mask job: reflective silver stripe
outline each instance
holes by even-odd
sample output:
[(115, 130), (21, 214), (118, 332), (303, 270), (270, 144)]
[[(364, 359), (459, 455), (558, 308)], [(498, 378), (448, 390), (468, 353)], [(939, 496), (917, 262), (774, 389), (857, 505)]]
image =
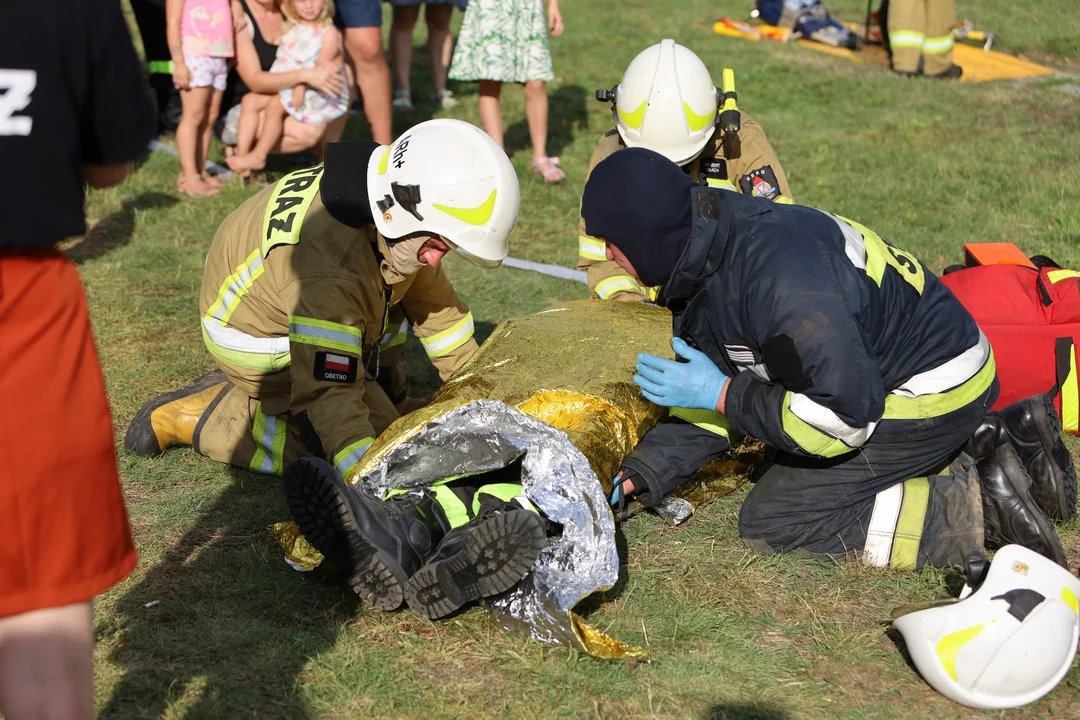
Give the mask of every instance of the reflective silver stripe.
[(831, 213), (823, 210), (818, 210), (833, 220), (841, 231), (845, 239), (845, 254), (855, 267), (865, 271), (867, 262), (867, 256), (864, 237), (861, 232)]
[(226, 349), (241, 352), (257, 354), (274, 355), (289, 352), (289, 337), (282, 337), (262, 338), (249, 335), (229, 326), (219, 326), (208, 318), (201, 318), (203, 328), (214, 344)]
[(420, 338), (421, 342), (429, 356), (436, 357), (449, 352), (464, 344), (474, 334), (474, 320), (470, 311), (467, 316), (448, 332), (440, 333), (430, 338)]
[(943, 54), (953, 49), (954, 45), (954, 39), (951, 34), (946, 36), (934, 37), (932, 38), (928, 37), (923, 40), (922, 49), (925, 54)]
[(864, 547), (863, 562), (873, 567), (889, 567), (893, 542), (904, 495), (904, 483), (898, 483), (877, 493), (867, 533), (867, 537)]
[(263, 265), (263, 257), (256, 252), (255, 257), (246, 264), (239, 267), (233, 274), (226, 278), (227, 283), (219, 292), (219, 296), (209, 316), (222, 323), (226, 322), (243, 295), (251, 288)]
[(399, 327), (384, 334), (380, 342), (380, 346), (385, 346), (389, 343), (407, 332), (408, 328), (408, 320), (402, 321)]
[(345, 475), (365, 454), (374, 440), (371, 438), (365, 438), (348, 446), (342, 451), (335, 456), (335, 466), (342, 475)]
[(924, 41), (924, 34), (916, 31), (898, 30), (893, 30), (889, 32), (889, 38), (890, 44), (894, 47), (921, 48)]
[(607, 260), (606, 249), (606, 242), (586, 236), (579, 236), (579, 256), (588, 260), (599, 261), (603, 261)]
[(800, 393), (790, 393), (789, 409), (793, 414), (817, 430), (829, 436), (840, 440), (851, 448), (861, 447), (869, 438), (876, 428), (878, 422), (871, 422), (865, 427), (851, 426), (841, 419), (835, 412)]
[(319, 344), (320, 341), (332, 346), (339, 346), (344, 345), (350, 348), (355, 348), (355, 352), (362, 352), (363, 344), (360, 336), (351, 332), (297, 322), (290, 322), (289, 331), (291, 336), (296, 336), (297, 341), (304, 342), (314, 340), (318, 342), (306, 344)]
[(908, 397), (915, 397), (946, 392), (964, 383), (979, 372), (990, 357), (991, 345), (981, 330), (979, 342), (959, 355), (932, 369), (918, 374), (912, 377), (899, 387), (892, 391), (893, 394)]

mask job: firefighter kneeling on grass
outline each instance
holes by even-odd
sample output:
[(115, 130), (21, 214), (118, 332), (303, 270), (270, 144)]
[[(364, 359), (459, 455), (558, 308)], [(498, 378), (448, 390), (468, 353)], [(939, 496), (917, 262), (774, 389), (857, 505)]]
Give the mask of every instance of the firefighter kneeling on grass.
[[(586, 182), (596, 165), (620, 149), (639, 146), (660, 153), (683, 168), (690, 177), (712, 186), (790, 204), (791, 194), (784, 171), (760, 124), (737, 108), (733, 70), (724, 69), (722, 87), (717, 89), (704, 62), (692, 51), (668, 38), (640, 52), (629, 64), (619, 84), (609, 90), (597, 90), (597, 99), (611, 102), (615, 125), (599, 139), (588, 164)], [(588, 285), (594, 297), (623, 301), (654, 300), (657, 288), (644, 287), (615, 263), (606, 259), (604, 242), (588, 233), (583, 219), (579, 223), (579, 269), (587, 272)]]
[[(368, 143), (329, 144), (324, 165), (291, 173), (239, 206), (219, 227), (207, 259), (199, 305), (204, 342), (221, 369), (198, 378), (191, 386), (158, 397), (139, 410), (127, 431), (126, 449), (144, 456), (158, 455), (173, 446), (189, 445), (208, 458), (257, 472), (280, 475), (287, 466), (293, 478), (286, 491), (295, 516), (316, 517), (302, 529), (323, 554), (350, 562), (352, 587), (381, 608), (401, 603), (403, 583), (430, 558), (465, 572), (476, 544), (498, 541), (499, 565), (485, 570), (496, 579), (470, 591), (500, 593), (518, 580), (536, 558), (543, 540), (543, 524), (536, 514), (513, 502), (504, 488), (472, 489), (466, 499), (444, 491), (426, 491), (371, 504), (349, 528), (379, 533), (384, 522), (401, 520), (413, 554), (397, 563), (398, 576), (383, 577), (384, 565), (374, 569), (371, 557), (350, 555), (348, 537), (341, 531), (335, 498), (349, 496), (345, 482), (375, 437), (399, 415), (376, 379), (391, 309), (401, 307), (443, 380), (465, 363), (478, 347), (473, 337), (473, 318), (439, 266), (444, 255), (453, 250), (481, 267), (497, 267), (507, 254), (507, 240), (517, 220), (520, 198), (516, 174), (505, 153), (480, 129), (459, 120), (437, 119), (415, 126), (389, 147)], [(448, 590), (463, 604), (460, 591)]]
[(590, 234), (606, 240), (608, 257), (647, 285), (661, 286), (658, 302), (673, 311), (673, 349), (684, 362), (640, 354), (635, 379), (647, 399), (672, 409), (669, 419), (648, 432), (622, 466), (611, 501), (618, 510), (630, 495), (651, 505), (729, 447), (728, 429), (763, 440), (778, 452), (740, 508), (739, 531), (748, 548), (768, 553), (794, 552), (840, 559), (854, 557), (881, 567), (963, 566), (971, 554), (1010, 543), (1021, 544), (1067, 567), (1066, 557), (1050, 520), (1075, 515), (1061, 500), (1075, 497), (1076, 478), (1050, 398), (1040, 395), (987, 415), (999, 389), (989, 341), (957, 299), (914, 257), (858, 223), (816, 209), (780, 204), (697, 185), (668, 159), (645, 149), (626, 149), (598, 164), (584, 190), (582, 212)]

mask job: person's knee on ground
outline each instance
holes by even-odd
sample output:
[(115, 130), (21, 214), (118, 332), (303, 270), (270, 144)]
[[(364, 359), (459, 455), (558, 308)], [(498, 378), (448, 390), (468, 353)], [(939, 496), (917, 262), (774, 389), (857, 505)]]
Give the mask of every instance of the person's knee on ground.
[(0, 619), (0, 710), (8, 720), (89, 720), (94, 717), (93, 696), (93, 616), (91, 602), (87, 602), (33, 611)]

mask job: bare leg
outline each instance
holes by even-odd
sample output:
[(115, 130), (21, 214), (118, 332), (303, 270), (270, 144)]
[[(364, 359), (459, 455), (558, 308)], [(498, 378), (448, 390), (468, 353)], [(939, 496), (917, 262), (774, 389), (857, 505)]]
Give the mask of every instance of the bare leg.
[(388, 145), (392, 143), (391, 103), (390, 74), (383, 51), (380, 29), (376, 26), (362, 28), (345, 28), (344, 41), (347, 56), (352, 66), (364, 108), (371, 130), (372, 139), (379, 144)]
[(200, 175), (212, 185), (219, 185), (220, 181), (209, 176), (206, 171), (206, 165), (213, 136), (213, 130), (219, 116), (224, 91), (214, 90), (211, 97), (210, 106), (205, 125), (201, 138), (199, 151), (200, 151), (198, 168)]
[(480, 118), (484, 129), (500, 147), (504, 147), (501, 107), (500, 101), (501, 83), (497, 81), (481, 80), (478, 84), (479, 97), (478, 101)]
[(252, 151), (260, 123), (260, 113), (267, 105), (272, 96), (249, 92), (242, 97), (241, 104), (241, 113), (238, 121), (236, 154), (246, 154)]
[(213, 89), (208, 87), (186, 89), (180, 92), (182, 107), (182, 116), (175, 133), (177, 147), (181, 168), (181, 172), (177, 182), (178, 187), (189, 195), (198, 197), (215, 194), (218, 190), (210, 186), (202, 180), (200, 165), (200, 148), (202, 135), (209, 111)]
[(44, 718), (61, 718), (75, 720), (90, 720), (94, 718), (93, 695), (93, 615), (90, 601), (83, 603), (29, 612), (0, 619), (0, 710), (8, 720), (20, 720)]
[(390, 46), (394, 72), (395, 83), (397, 90), (411, 91), (410, 75), (412, 56), (412, 38), (415, 25), (419, 15), (419, 5), (414, 6), (402, 6), (393, 8), (393, 20), (390, 35)]
[(227, 159), (228, 166), (235, 171), (250, 170), (262, 170), (266, 164), (266, 157), (281, 141), (286, 112), (277, 95), (270, 99), (263, 113), (263, 122), (257, 142), (251, 152), (243, 155), (235, 155)]
[(450, 22), (453, 9), (453, 5), (435, 5), (427, 4), (425, 8), (425, 18), (428, 30), (428, 41), (427, 46), (431, 60), (432, 82), (432, 88), (436, 95), (446, 90), (447, 72), (451, 60), (452, 40), (450, 32)]
[(547, 156), (546, 146), (548, 123), (548, 100), (545, 81), (527, 81), (524, 85), (526, 117), (532, 144), (534, 161)]

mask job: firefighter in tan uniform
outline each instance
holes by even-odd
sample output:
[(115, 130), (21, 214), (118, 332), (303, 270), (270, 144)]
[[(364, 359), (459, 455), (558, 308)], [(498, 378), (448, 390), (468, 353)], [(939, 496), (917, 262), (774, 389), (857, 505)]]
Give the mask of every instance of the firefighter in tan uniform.
[[(791, 202), (791, 192), (783, 170), (761, 126), (736, 108), (733, 72), (724, 70), (724, 88), (718, 92), (704, 63), (690, 50), (667, 38), (637, 55), (627, 68), (618, 87), (597, 91), (597, 99), (612, 101), (616, 126), (603, 135), (589, 160), (586, 182), (597, 164), (623, 147), (643, 147), (658, 152), (681, 166), (695, 181), (781, 202)], [(604, 242), (587, 234), (583, 220), (579, 221), (579, 269), (587, 271), (589, 287), (595, 298), (634, 301), (655, 299), (655, 288), (644, 288), (607, 256)]]
[(962, 75), (962, 69), (953, 63), (953, 51), (954, 43), (953, 28), (956, 23), (955, 0), (891, 0), (883, 5), (879, 14), (886, 29), (893, 70), (898, 74), (906, 76), (922, 76), (940, 79), (959, 79)]
[(239, 206), (219, 227), (207, 259), (200, 301), (203, 340), (220, 368), (186, 388), (156, 398), (141, 409), (127, 430), (126, 448), (141, 455), (156, 455), (175, 445), (191, 445), (203, 456), (254, 471), (278, 475), (301, 455), (325, 458), (347, 478), (377, 434), (398, 417), (397, 409), (377, 382), (383, 351), (404, 340), (403, 327), (389, 319), (400, 307), (444, 380), (476, 352), (472, 316), (438, 265), (445, 252), (453, 250), (481, 266), (496, 267), (507, 254), (507, 239), (516, 221), (520, 201), (516, 173), (503, 152), (481, 130), (463, 121), (439, 119), (417, 125), (389, 147), (360, 143), (328, 145), (325, 165), (293, 172)]

